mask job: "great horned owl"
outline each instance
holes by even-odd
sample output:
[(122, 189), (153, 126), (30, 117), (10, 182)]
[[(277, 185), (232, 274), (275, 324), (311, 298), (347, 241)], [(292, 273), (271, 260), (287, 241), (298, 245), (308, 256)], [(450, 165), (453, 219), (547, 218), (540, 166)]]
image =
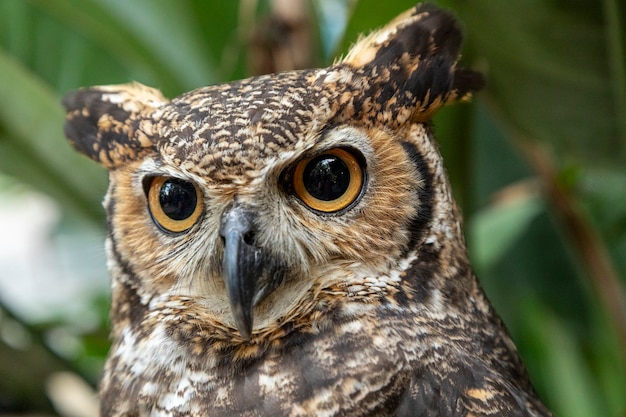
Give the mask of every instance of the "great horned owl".
[(328, 68), (269, 75), (198, 89), (168, 101), (156, 90), (137, 84), (80, 89), (64, 98), (67, 111), (66, 135), (75, 148), (110, 170), (110, 185), (104, 204), (108, 217), (108, 263), (112, 278), (112, 347), (107, 360), (100, 390), (102, 416), (385, 416), (550, 416), (535, 394), (511, 339), (483, 293), (469, 265), (458, 212), (428, 120), (441, 106), (464, 99), (483, 86), (482, 76), (457, 64), (462, 35), (451, 15), (431, 5), (419, 5), (355, 44), (346, 57)]

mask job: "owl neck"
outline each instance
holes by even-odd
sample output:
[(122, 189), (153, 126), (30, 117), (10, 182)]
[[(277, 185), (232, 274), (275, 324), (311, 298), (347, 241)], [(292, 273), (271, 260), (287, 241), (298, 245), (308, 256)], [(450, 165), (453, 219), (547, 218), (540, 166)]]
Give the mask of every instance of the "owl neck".
[(462, 228), (462, 215), (454, 199), (441, 156), (429, 124), (413, 124), (407, 129), (406, 140), (402, 145), (423, 180), (422, 185), (418, 192), (418, 202), (417, 213), (409, 224), (409, 241), (405, 255), (407, 258), (414, 257), (405, 272), (405, 285), (409, 287), (422, 303), (427, 303), (429, 298), (446, 301), (441, 305), (432, 308), (453, 314), (477, 309), (489, 317), (492, 313), (473, 272), (469, 260)]

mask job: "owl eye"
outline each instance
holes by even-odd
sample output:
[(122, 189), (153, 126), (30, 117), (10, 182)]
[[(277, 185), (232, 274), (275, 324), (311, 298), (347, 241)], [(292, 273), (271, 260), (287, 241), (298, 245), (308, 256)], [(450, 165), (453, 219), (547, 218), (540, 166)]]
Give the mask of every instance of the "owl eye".
[(324, 152), (316, 156), (302, 160), (297, 164), (293, 174), (293, 190), (303, 203), (314, 210), (326, 213), (336, 212), (346, 208), (356, 201), (361, 194), (364, 181), (364, 175), (360, 159), (348, 150), (336, 148)]
[(184, 232), (190, 228), (198, 219), (202, 211), (202, 196), (199, 189), (191, 182), (175, 178), (167, 177), (154, 177), (149, 187), (148, 194), (148, 202), (151, 215), (156, 224), (166, 231), (176, 233)]

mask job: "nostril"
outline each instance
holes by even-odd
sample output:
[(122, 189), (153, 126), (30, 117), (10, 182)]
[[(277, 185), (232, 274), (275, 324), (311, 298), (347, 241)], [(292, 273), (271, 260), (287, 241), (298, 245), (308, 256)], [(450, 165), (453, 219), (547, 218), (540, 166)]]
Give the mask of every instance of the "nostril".
[(250, 232), (245, 233), (243, 237), (244, 242), (249, 245), (254, 245), (255, 243), (255, 233), (252, 231), (248, 231)]

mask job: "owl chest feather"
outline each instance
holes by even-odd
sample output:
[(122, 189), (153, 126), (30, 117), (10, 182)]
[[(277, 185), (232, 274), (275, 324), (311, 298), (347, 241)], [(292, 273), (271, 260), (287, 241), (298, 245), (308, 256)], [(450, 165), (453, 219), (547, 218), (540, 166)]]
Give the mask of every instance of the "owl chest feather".
[[(228, 340), (228, 330), (216, 334), (216, 326), (203, 326), (204, 319), (200, 317), (195, 320), (181, 309), (177, 310), (154, 303), (137, 328), (130, 326), (122, 330), (110, 354), (101, 393), (104, 403), (113, 406), (111, 416), (133, 411), (137, 416), (266, 415), (305, 416), (314, 415), (414, 415), (411, 410), (404, 414), (400, 411), (411, 395), (412, 385), (424, 388), (431, 384), (436, 388), (447, 375), (472, 374), (462, 359), (471, 349), (472, 340), (455, 330), (454, 319), (439, 315), (439, 325), (449, 324), (447, 329), (431, 327), (432, 319), (417, 309), (397, 301), (405, 299), (389, 293), (373, 303), (354, 297), (348, 301), (342, 296), (336, 304), (325, 300), (299, 322), (284, 323), (260, 338), (245, 342)], [(426, 390), (423, 394), (430, 402), (439, 395)], [(441, 302), (436, 295), (432, 300), (433, 314)]]
[(245, 342), (233, 342), (225, 329), (223, 334), (216, 333), (216, 327), (203, 325), (204, 318), (194, 320), (181, 309), (177, 311), (157, 306), (146, 314), (138, 328), (133, 324), (121, 330), (109, 356), (101, 393), (105, 403), (121, 408), (110, 413), (117, 416), (122, 409), (135, 411), (142, 415), (349, 415), (348, 410), (366, 410), (371, 402), (371, 413), (385, 404), (379, 400), (388, 392), (389, 398), (396, 397), (409, 378), (410, 363), (419, 360), (420, 338), (406, 334), (401, 325), (378, 325), (379, 318), (392, 312), (398, 321), (410, 320), (398, 305), (390, 302), (387, 306), (364, 302), (355, 297), (349, 303), (342, 297), (342, 303), (322, 302), (306, 317), (278, 326), (261, 337)]

